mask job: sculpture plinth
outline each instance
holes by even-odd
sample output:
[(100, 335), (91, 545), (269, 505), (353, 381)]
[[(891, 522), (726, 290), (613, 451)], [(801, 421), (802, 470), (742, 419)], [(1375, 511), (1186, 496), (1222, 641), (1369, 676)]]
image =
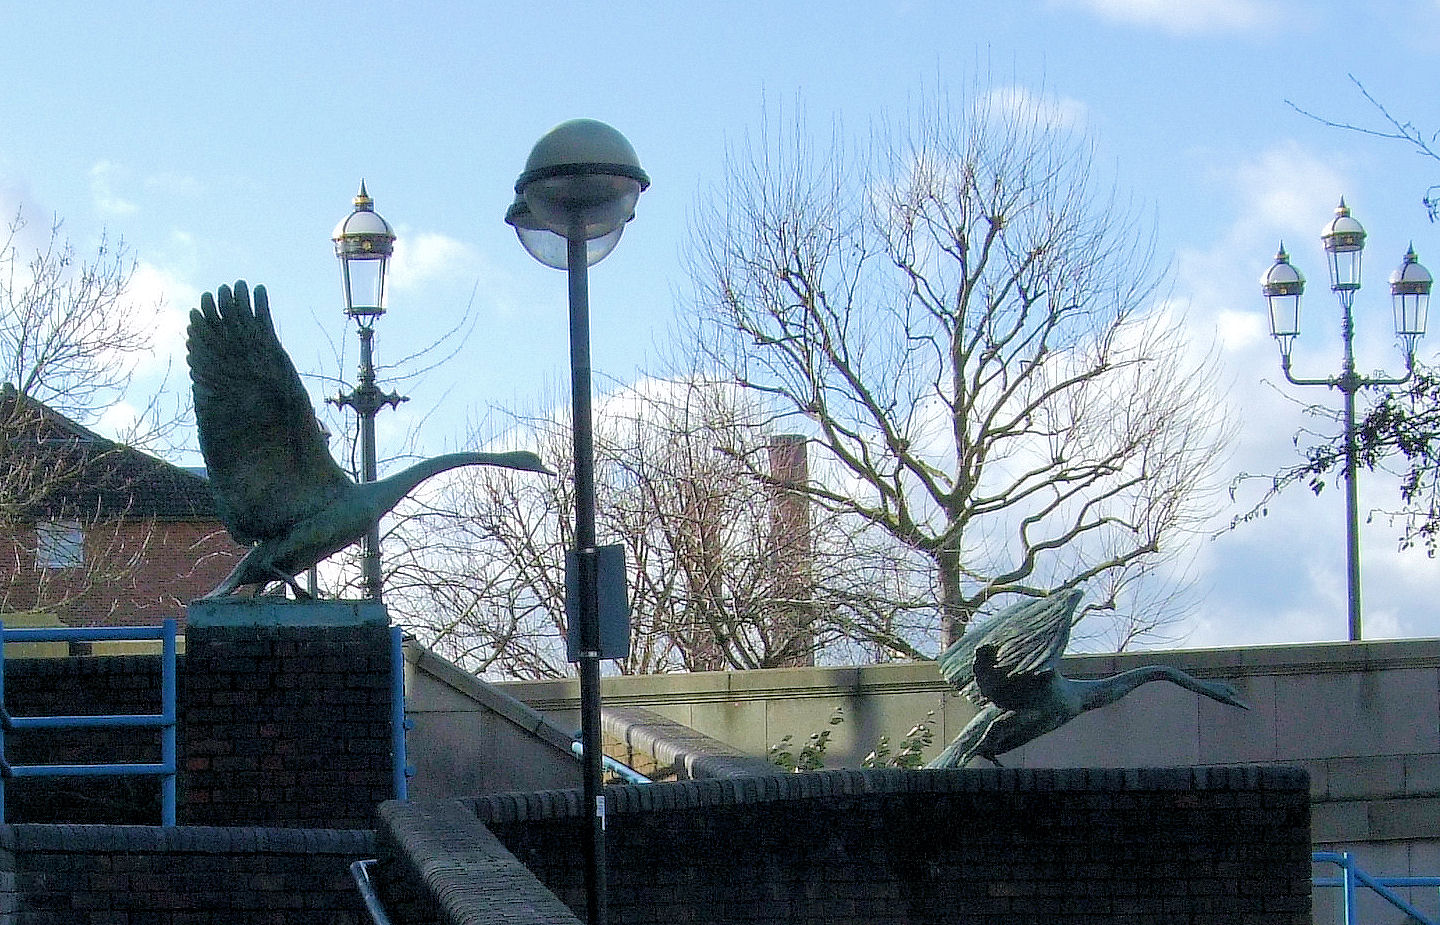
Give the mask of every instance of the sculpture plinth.
[(377, 601), (322, 600), (296, 601), (284, 598), (260, 597), (229, 597), (192, 601), (187, 608), (187, 626), (192, 629), (199, 627), (280, 626), (299, 627), (352, 627), (372, 625), (388, 626), (388, 614), (383, 604)]
[(179, 699), (180, 819), (183, 824), (334, 828), (373, 828), (375, 806), (395, 796), (392, 753), (392, 648), (384, 606), (375, 602), (318, 601), (299, 602), (260, 598), (194, 602), (190, 604)]

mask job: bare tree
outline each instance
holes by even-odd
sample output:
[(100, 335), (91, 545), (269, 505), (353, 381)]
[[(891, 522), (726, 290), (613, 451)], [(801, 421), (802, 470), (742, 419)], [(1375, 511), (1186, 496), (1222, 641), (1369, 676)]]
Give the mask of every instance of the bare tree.
[[(1202, 358), (1189, 353), (1174, 319), (1152, 309), (1161, 275), (1152, 268), (1149, 237), (1092, 176), (1090, 147), (1042, 102), (1012, 95), (978, 93), (961, 106), (941, 97), (918, 107), (908, 123), (875, 127), (862, 150), (835, 134), (827, 143), (812, 143), (802, 122), (775, 137), (770, 126), (729, 160), (726, 179), (703, 200), (692, 229), (693, 327), (686, 348), (703, 368), (728, 379), (809, 434), (821, 467), (802, 489), (828, 511), (861, 519), (927, 562), (941, 645), (949, 644), (997, 595), (1039, 595), (1085, 584), (1098, 608), (1116, 611), (1125, 637), (1158, 628), (1165, 614), (1127, 609), (1132, 583), (1178, 545), (1198, 519), (1222, 437)], [(752, 456), (738, 455), (755, 478), (766, 478)]]
[[(844, 657), (851, 645), (870, 653), (919, 657), (909, 638), (916, 597), (906, 593), (894, 543), (877, 542), (864, 523), (846, 515), (816, 510), (788, 488), (795, 480), (794, 446), (748, 414), (733, 389), (706, 382), (649, 380), (600, 401), (596, 423), (597, 487), (601, 539), (625, 546), (632, 617), (632, 654), (618, 666), (625, 673), (776, 667)], [(555, 677), (566, 675), (563, 552), (571, 543), (572, 485), (569, 422), (537, 416), (522, 421), (526, 439), (561, 476), (546, 481), (514, 479), (501, 470), (460, 472), (439, 492), (425, 497), (397, 526), (387, 582), (390, 606), (428, 642), (475, 670), (504, 676)], [(772, 460), (765, 480), (754, 479), (740, 461), (753, 450)]]
[[(1352, 74), (1346, 75), (1368, 105), (1377, 121), (1365, 123), (1335, 120), (1319, 115), (1287, 99), (1287, 104), (1299, 114), (1329, 127), (1399, 142), (1413, 149), (1416, 154), (1434, 161), (1440, 161), (1440, 132), (1423, 131), (1412, 122), (1397, 116), (1356, 77)], [(1422, 199), (1432, 223), (1440, 216), (1440, 185), (1430, 185)]]
[[(124, 247), (102, 238), (91, 257), (81, 258), (56, 221), (39, 241), (28, 235), (25, 221), (18, 212), (0, 243), (0, 376), (5, 380), (0, 409), (0, 526), (8, 545), (0, 569), (0, 605), (8, 609), (60, 609), (99, 585), (121, 583), (138, 565), (151, 532), (144, 528), (122, 532), (96, 528), (106, 517), (96, 504), (96, 494), (123, 492), (105, 458), (122, 448), (80, 427), (127, 392), (137, 356), (149, 348), (149, 321), (126, 297), (135, 266)], [(62, 571), (47, 571), (30, 561), (46, 544), (46, 526), (88, 537), (82, 563)]]
[(124, 300), (135, 269), (126, 247), (102, 237), (91, 259), (81, 259), (56, 220), (46, 240), (30, 254), (23, 252), (26, 223), (17, 212), (0, 247), (0, 375), (20, 393), (84, 423), (119, 398), (129, 386), (136, 356), (150, 347), (150, 332), (145, 318)]

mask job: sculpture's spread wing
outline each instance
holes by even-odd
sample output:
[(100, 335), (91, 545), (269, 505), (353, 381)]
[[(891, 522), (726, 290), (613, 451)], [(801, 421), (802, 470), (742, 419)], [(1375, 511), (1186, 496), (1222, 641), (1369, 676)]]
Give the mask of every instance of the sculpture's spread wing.
[(994, 646), (994, 673), (1023, 687), (1027, 681), (1056, 670), (1067, 645), (1074, 611), (1081, 598), (1081, 591), (1071, 590), (1046, 597), (1017, 603), (984, 623), (973, 627), (939, 656), (938, 662), (942, 675), (966, 697), (978, 705), (987, 705), (991, 702), (979, 689), (974, 676), (975, 649), (983, 645)]
[(285, 536), (292, 527), (352, 483), (328, 452), (326, 440), (297, 371), (276, 337), (264, 286), (256, 286), (254, 308), (243, 280), (232, 289), (221, 285), (214, 299), (206, 292), (198, 310), (192, 310), (186, 338), (200, 444), (222, 521), (236, 541), (246, 544)]

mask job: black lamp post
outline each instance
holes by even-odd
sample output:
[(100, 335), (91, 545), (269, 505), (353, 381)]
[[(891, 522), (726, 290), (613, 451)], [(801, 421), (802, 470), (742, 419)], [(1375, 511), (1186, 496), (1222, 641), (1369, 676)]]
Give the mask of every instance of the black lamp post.
[(1282, 243), (1273, 264), (1262, 279), (1262, 290), (1268, 304), (1272, 334), (1279, 344), (1283, 374), (1290, 383), (1303, 386), (1317, 385), (1340, 389), (1344, 398), (1344, 429), (1347, 520), (1347, 578), (1350, 641), (1361, 640), (1360, 568), (1355, 395), (1362, 387), (1403, 385), (1412, 378), (1416, 340), (1424, 334), (1432, 279), (1428, 271), (1418, 263), (1411, 245), (1400, 268), (1390, 277), (1396, 335), (1402, 342), (1407, 372), (1403, 377), (1361, 376), (1356, 371), (1353, 349), (1353, 323), (1352, 306), (1355, 292), (1361, 288), (1361, 261), (1366, 233), (1341, 199), (1334, 218), (1320, 236), (1327, 254), (1332, 290), (1337, 294), (1342, 310), (1343, 365), (1340, 375), (1322, 378), (1298, 378), (1291, 374), (1291, 346), (1299, 332), (1300, 302), (1306, 280), (1291, 263)]
[[(374, 424), (376, 415), (386, 404), (395, 407), (407, 398), (393, 393), (386, 394), (376, 385), (373, 352), (374, 321), (385, 312), (387, 270), (396, 236), (387, 222), (377, 213), (362, 181), (359, 192), (353, 201), (354, 210), (335, 227), (332, 237), (341, 268), (345, 313), (356, 322), (359, 336), (360, 356), (357, 386), (353, 390), (327, 400), (335, 405), (352, 407), (359, 419), (362, 460), (362, 482), (374, 482), (377, 476), (376, 442)], [(362, 542), (363, 593), (368, 600), (380, 601), (382, 593), (379, 529), (377, 524), (368, 531)]]
[(599, 666), (601, 655), (594, 488), (588, 288), (588, 268), (608, 255), (618, 242), (626, 222), (632, 219), (639, 194), (650, 184), (631, 145), (619, 132), (604, 123), (583, 119), (564, 122), (537, 141), (515, 186), (517, 197), (505, 215), (525, 249), (542, 264), (568, 272), (575, 490), (575, 558), (577, 570), (579, 661), (582, 727), (584, 801), (592, 816), (586, 839), (587, 920), (592, 925), (606, 922), (605, 817), (600, 712)]

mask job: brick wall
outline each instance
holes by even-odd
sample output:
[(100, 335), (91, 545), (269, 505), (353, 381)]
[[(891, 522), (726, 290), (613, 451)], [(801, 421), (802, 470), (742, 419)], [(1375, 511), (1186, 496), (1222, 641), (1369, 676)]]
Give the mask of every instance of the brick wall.
[(108, 520), (85, 525), (85, 566), (71, 568), (38, 570), (35, 565), (36, 535), (32, 525), (0, 539), (0, 611), (15, 613), (37, 610), (61, 616), (69, 625), (153, 625), (165, 618), (185, 619), (185, 604), (209, 591), (227, 576), (243, 552), (216, 521), (162, 521), (138, 519)]
[[(119, 656), (94, 658), (6, 659), (4, 704), (15, 716), (156, 713), (161, 712), (161, 673), (159, 656)], [(41, 822), (158, 824), (160, 820), (160, 780), (154, 777), (94, 778), (20, 778), (5, 783), (6, 820), (10, 822)], [(107, 729), (25, 730), (5, 735), (5, 757), (17, 764), (129, 762), (159, 762), (161, 734), (156, 729)]]
[[(179, 809), (181, 821), (198, 824), (371, 828), (375, 805), (394, 796), (390, 704), (391, 654), (385, 625), (356, 627), (192, 627), (187, 635), (187, 654), (179, 659)], [(6, 659), (4, 704), (16, 716), (160, 713), (160, 659), (155, 656)], [(13, 823), (99, 823), (157, 825), (160, 821), (160, 781), (156, 777), (16, 778), (5, 782), (6, 820)], [(5, 755), (16, 764), (159, 762), (159, 730), (130, 728), (15, 731), (5, 736)]]
[(187, 824), (367, 828), (373, 826), (375, 806), (394, 795), (391, 757), (390, 694), (391, 662), (389, 632), (387, 626), (191, 626), (187, 633), (187, 651), (180, 680), (179, 751), (181, 758), (179, 820)]
[(361, 925), (369, 922), (347, 867), (353, 860), (374, 855), (372, 832), (240, 828), (23, 825), (0, 828), (0, 921), (17, 921), (30, 925), (113, 925), (117, 923), (235, 925)]
[[(1309, 811), (1306, 774), (1289, 768), (1116, 769), (967, 769), (956, 771), (846, 771), (607, 788), (610, 919), (616, 923), (872, 923), (956, 920), (998, 923), (1193, 923), (1197, 925), (1308, 925), (1310, 918)], [(573, 910), (583, 911), (579, 797), (567, 791), (493, 795), (470, 802), (479, 820), (544, 884)], [(480, 905), (470, 921), (489, 921)]]

